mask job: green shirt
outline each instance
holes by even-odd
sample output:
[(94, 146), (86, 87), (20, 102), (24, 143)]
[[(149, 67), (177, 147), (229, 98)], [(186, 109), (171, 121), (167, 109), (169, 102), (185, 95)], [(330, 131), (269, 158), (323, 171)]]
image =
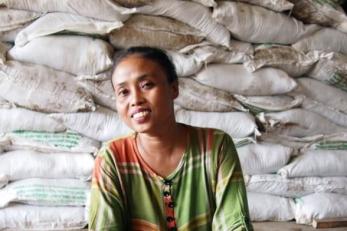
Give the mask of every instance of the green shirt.
[(93, 174), (91, 194), (91, 204), (89, 210), (89, 230), (139, 230), (143, 231), (156, 230), (204, 231), (211, 230), (221, 231), (234, 230), (253, 230), (250, 222), (244, 181), (236, 149), (230, 136), (219, 130), (189, 127), (189, 143), (177, 168), (168, 176), (164, 178), (155, 173), (140, 156), (135, 141), (135, 134), (122, 138), (110, 141), (97, 157)]

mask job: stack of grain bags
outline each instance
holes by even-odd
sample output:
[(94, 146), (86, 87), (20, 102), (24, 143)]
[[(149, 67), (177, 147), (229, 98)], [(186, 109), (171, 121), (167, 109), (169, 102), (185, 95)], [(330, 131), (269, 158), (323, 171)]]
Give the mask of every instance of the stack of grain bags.
[[(87, 226), (86, 206), (89, 195), (91, 175), (94, 162), (93, 154), (100, 148), (100, 141), (69, 129), (66, 125), (55, 119), (54, 115), (67, 115), (71, 113), (97, 111), (92, 95), (76, 81), (79, 76), (92, 76), (112, 67), (112, 46), (102, 40), (86, 36), (68, 35), (50, 35), (60, 31), (77, 28), (82, 33), (103, 34), (121, 26), (121, 21), (117, 20), (110, 22), (98, 21), (66, 12), (46, 13), (32, 11), (46, 6), (38, 1), (37, 8), (24, 10), (0, 8), (1, 28), (0, 85), (0, 151), (0, 230), (62, 230), (81, 229)], [(90, 9), (97, 10), (98, 3), (90, 0)], [(87, 5), (79, 2), (81, 10), (86, 10)], [(18, 1), (9, 1), (4, 4), (22, 4)], [(77, 8), (67, 4), (64, 8), (72, 10)], [(90, 129), (98, 129), (92, 125), (84, 125)], [(100, 120), (93, 120), (98, 127)], [(97, 13), (105, 17), (105, 13)], [(24, 52), (29, 56), (23, 57)], [(22, 58), (15, 58), (18, 54)]]
[[(191, 1), (173, 0), (84, 0), (60, 0), (48, 1), (2, 0), (0, 34), (0, 130), (3, 134), (0, 139), (0, 186), (4, 201), (0, 201), (0, 228), (40, 229), (79, 229), (87, 223), (80, 209), (85, 205), (89, 187), (83, 180), (89, 180), (93, 161), (92, 155), (104, 141), (132, 132), (118, 119), (110, 78), (113, 57), (119, 49), (136, 45), (157, 46), (166, 50), (174, 62), (179, 75), (180, 95), (176, 101), (175, 113), (178, 121), (192, 125), (222, 129), (234, 138), (239, 154), (247, 185), (250, 210), (252, 221), (274, 220), (279, 221), (296, 219), (298, 223), (310, 224), (314, 218), (347, 216), (346, 174), (347, 109), (347, 57), (347, 21), (345, 15), (333, 1), (297, 0), (254, 0), (232, 1), (198, 0)], [(340, 201), (325, 204), (327, 213), (322, 207), (324, 201)], [(297, 172), (303, 164), (305, 172)], [(64, 212), (65, 207), (71, 209), (69, 213)]]

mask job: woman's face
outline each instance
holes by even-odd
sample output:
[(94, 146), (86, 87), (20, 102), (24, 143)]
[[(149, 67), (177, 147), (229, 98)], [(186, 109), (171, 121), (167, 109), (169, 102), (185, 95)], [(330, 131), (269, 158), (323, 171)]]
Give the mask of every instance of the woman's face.
[(121, 118), (129, 127), (138, 132), (146, 132), (148, 133), (161, 131), (164, 125), (174, 122), (173, 100), (178, 96), (178, 86), (177, 81), (173, 83), (169, 83), (166, 75), (161, 66), (152, 60), (144, 58), (135, 54), (136, 55), (131, 55), (122, 60), (115, 69), (112, 76), (116, 97), (116, 104), (117, 110)]

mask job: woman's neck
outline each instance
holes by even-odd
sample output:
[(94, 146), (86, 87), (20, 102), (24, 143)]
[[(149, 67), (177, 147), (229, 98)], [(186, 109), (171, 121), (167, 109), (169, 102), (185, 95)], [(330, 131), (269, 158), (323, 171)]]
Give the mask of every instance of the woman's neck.
[(146, 163), (158, 174), (165, 177), (171, 173), (175, 169), (176, 169), (181, 159), (188, 142), (188, 127), (181, 124), (175, 123), (175, 127), (167, 130), (162, 129), (165, 134), (159, 135), (152, 135), (145, 133), (141, 133), (137, 134), (136, 139), (136, 144), (141, 156)]
[(146, 152), (151, 151), (151, 153), (155, 153), (156, 151), (170, 155), (177, 145), (179, 145), (186, 137), (186, 127), (183, 125), (175, 122), (171, 126), (167, 126), (159, 130), (155, 133), (137, 133), (137, 141), (141, 147)]

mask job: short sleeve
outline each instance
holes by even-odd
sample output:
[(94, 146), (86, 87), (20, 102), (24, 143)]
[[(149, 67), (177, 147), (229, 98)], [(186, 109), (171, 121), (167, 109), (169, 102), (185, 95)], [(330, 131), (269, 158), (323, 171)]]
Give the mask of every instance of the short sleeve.
[(239, 159), (233, 142), (230, 136), (224, 133), (223, 135), (218, 135), (215, 139), (214, 152), (217, 152), (215, 162), (217, 166), (216, 177), (216, 187), (215, 194), (216, 208), (214, 216), (213, 215), (212, 229), (217, 231), (228, 231), (232, 230), (245, 231), (253, 230), (249, 217), (247, 198), (245, 185)]
[(89, 230), (102, 231), (110, 231), (108, 230), (121, 231), (126, 230), (125, 207), (124, 198), (122, 198), (121, 187), (121, 181), (120, 176), (118, 173), (116, 162), (110, 151), (105, 148), (101, 151), (99, 153), (96, 159), (92, 177), (92, 182), (90, 200), (88, 219), (89, 221)]

